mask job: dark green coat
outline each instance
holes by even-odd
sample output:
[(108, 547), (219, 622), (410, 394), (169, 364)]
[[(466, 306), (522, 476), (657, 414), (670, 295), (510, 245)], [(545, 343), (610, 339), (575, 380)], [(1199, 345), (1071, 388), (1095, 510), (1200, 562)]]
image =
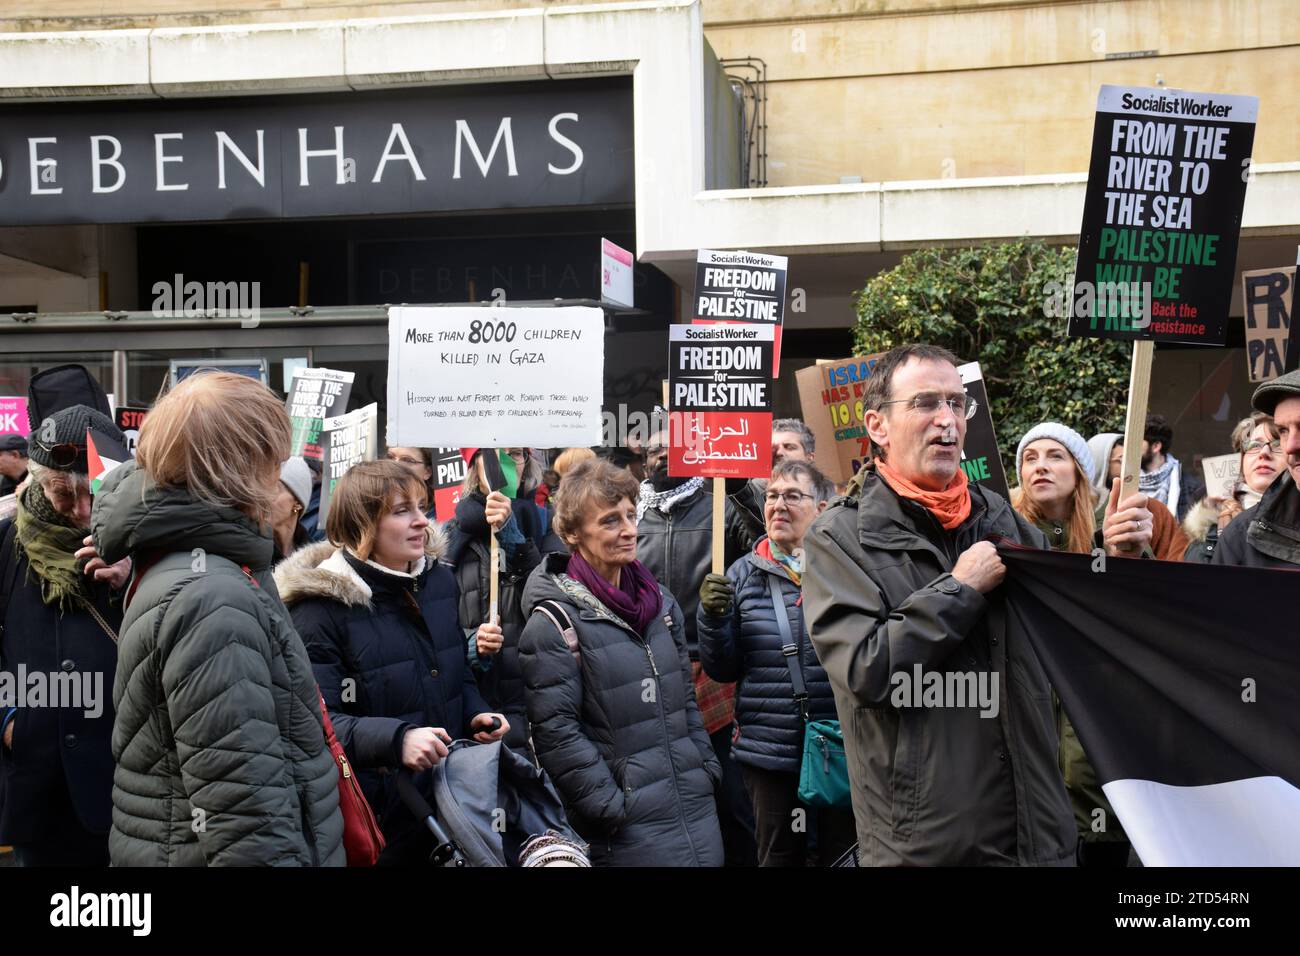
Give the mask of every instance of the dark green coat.
[(130, 554), (145, 572), (127, 606), (120, 637), (114, 695), (116, 715), (111, 747), (116, 761), (110, 853), (115, 866), (343, 865), (342, 820), (338, 807), (338, 771), (324, 740), (316, 686), (307, 654), (269, 575), (273, 540), (240, 512), (198, 502), (182, 489), (163, 490), (131, 462), (112, 473), (95, 499), (91, 528), (100, 555), (111, 564)]
[[(897, 496), (869, 466), (862, 477), (860, 497), (841, 497), (814, 522), (805, 539), (804, 614), (814, 647), (831, 681), (844, 734), (861, 865), (1074, 865), (1076, 831), (1057, 761), (1057, 740), (1049, 682), (1032, 648), (1012, 642), (1006, 622), (1009, 609), (997, 590), (986, 596), (951, 576), (959, 553), (993, 534), (1041, 548), (1044, 537), (994, 492), (971, 485), (972, 514), (958, 529), (946, 532), (922, 506)], [(983, 717), (978, 708), (894, 706), (895, 675), (912, 675), (917, 665), (925, 673), (998, 675), (997, 717)]]

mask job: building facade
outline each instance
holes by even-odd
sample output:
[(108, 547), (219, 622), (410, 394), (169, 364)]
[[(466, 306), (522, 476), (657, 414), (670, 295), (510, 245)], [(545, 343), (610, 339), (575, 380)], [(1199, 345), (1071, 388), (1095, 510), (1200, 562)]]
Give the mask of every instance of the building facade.
[[(119, 0), (111, 14), (88, 0), (12, 0), (0, 18), (0, 315), (0, 393), (21, 395), (33, 367), (82, 360), (127, 404), (151, 401), (172, 357), (270, 358), (274, 386), (286, 359), (358, 371), (354, 402), (384, 399), (386, 302), (575, 301), (598, 296), (598, 242), (606, 236), (637, 253), (637, 308), (609, 317), (606, 403), (644, 409), (656, 399), (666, 360), (663, 329), (689, 309), (696, 248), (739, 248), (789, 255), (789, 306), (777, 410), (798, 412), (792, 370), (850, 350), (854, 292), (911, 249), (1031, 236), (1067, 244), (1077, 240), (1098, 86), (1109, 83), (1259, 95), (1261, 105), (1236, 271), (1293, 264), (1300, 235), (1300, 137), (1293, 83), (1300, 28), (1289, 0), (1112, 0), (1108, 2), (940, 0), (704, 0), (557, 4), (513, 2), (357, 3), (224, 0), (220, 13), (195, 0)], [(1239, 290), (1227, 349), (1158, 349), (1151, 404), (1175, 423), (1178, 454), (1218, 452), (1249, 401)], [(188, 283), (257, 283), (261, 322), (159, 314), (157, 289)]]

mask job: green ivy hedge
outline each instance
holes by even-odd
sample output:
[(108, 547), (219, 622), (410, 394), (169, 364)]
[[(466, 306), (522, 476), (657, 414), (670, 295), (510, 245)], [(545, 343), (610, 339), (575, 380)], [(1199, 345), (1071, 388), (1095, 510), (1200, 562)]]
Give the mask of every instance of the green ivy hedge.
[(1131, 352), (1129, 343), (1066, 336), (1068, 292), (1073, 280), (1075, 248), (1052, 248), (1040, 242), (1027, 240), (962, 249), (924, 249), (906, 256), (897, 267), (873, 277), (856, 296), (855, 354), (868, 355), (903, 344), (922, 342), (944, 346), (965, 361), (979, 361), (988, 391), (995, 431), (1012, 486), (1015, 449), (1021, 435), (1038, 423), (1052, 419), (1068, 425), (1087, 438), (1101, 431), (1122, 431)]

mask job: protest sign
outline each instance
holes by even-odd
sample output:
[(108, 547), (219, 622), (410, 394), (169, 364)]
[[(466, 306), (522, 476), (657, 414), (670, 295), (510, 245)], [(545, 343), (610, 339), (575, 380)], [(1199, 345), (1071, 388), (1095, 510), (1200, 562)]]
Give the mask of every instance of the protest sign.
[(114, 419), (118, 429), (122, 431), (126, 439), (126, 447), (130, 456), (134, 457), (139, 436), (139, 431), (145, 417), (150, 409), (145, 407), (117, 406), (115, 410)]
[[(1300, 334), (1289, 334), (1285, 354), (1285, 370), (1289, 371), (1300, 368)], [(1293, 278), (1291, 292), (1291, 304), (1290, 315), (1296, 315), (1297, 304), (1300, 304), (1300, 294), (1297, 290), (1300, 284), (1295, 281), (1295, 277), (1300, 271), (1300, 246), (1298, 246), (1296, 269), (1292, 274)]]
[(633, 286), (633, 258), (632, 253), (603, 238), (601, 242), (601, 301), (616, 306), (632, 308), (634, 299)]
[(324, 419), (321, 426), (320, 443), (322, 454), (322, 475), (318, 523), (323, 527), (334, 488), (339, 479), (353, 466), (361, 462), (372, 460), (377, 456), (377, 403), (372, 403), (345, 414)]
[(304, 368), (295, 373), (286, 403), (292, 426), (290, 455), (322, 460), (322, 442), (321, 435), (324, 419), (337, 417), (346, 410), (355, 373), (321, 368)]
[(18, 435), (26, 437), (31, 432), (28, 413), (28, 401), (27, 397), (6, 396), (0, 398), (0, 436), (7, 435)]
[(865, 385), (882, 353), (833, 361), (798, 370), (796, 377), (803, 419), (812, 431), (815, 439), (817, 466), (836, 484), (850, 480), (871, 457), (869, 440), (863, 420), (862, 401)]
[(1223, 345), (1258, 106), (1257, 97), (1105, 85), (1099, 95), (1069, 324), (1069, 335)]
[(1290, 267), (1242, 272), (1243, 310), (1244, 314), (1249, 378), (1250, 382), (1259, 382), (1274, 378), (1283, 373), (1289, 332), (1294, 280), (1297, 268)]
[(1201, 464), (1205, 479), (1207, 497), (1225, 499), (1232, 495), (1240, 475), (1240, 455), (1233, 453), (1203, 458)]
[(433, 447), (434, 492), (434, 505), (436, 522), (444, 523), (455, 517), (455, 507), (459, 503), (461, 489), (467, 473), (467, 465), (459, 447)]
[(771, 324), (775, 330), (773, 342), (773, 368), (779, 368), (781, 338), (787, 277), (787, 257), (740, 251), (731, 252), (702, 249), (698, 251), (693, 312), (694, 321), (705, 324), (718, 321)]
[(774, 327), (770, 325), (726, 324), (718, 325), (674, 325), (670, 327), (669, 390), (670, 434), (669, 474), (675, 477), (760, 478), (771, 475), (770, 447)]
[(389, 310), (388, 446), (560, 447), (601, 445), (604, 360), (604, 319), (602, 309), (591, 307), (524, 308), (428, 307), (396, 307)]
[(1010, 498), (1007, 478), (999, 453), (986, 389), (979, 363), (973, 362), (959, 366), (958, 371), (968, 396), (968, 402), (974, 402), (974, 414), (967, 419), (966, 435), (963, 446), (961, 466), (971, 484), (977, 484), (995, 491), (1004, 498)]

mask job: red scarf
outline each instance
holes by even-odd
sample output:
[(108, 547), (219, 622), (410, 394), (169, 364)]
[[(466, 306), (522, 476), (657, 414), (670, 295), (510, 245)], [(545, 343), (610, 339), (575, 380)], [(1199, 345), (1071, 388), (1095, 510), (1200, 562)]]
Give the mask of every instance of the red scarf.
[(967, 477), (964, 471), (959, 467), (953, 480), (945, 490), (936, 492), (920, 488), (903, 477), (885, 462), (876, 460), (876, 470), (896, 493), (903, 497), (917, 502), (930, 511), (946, 530), (952, 530), (960, 526), (971, 514), (972, 506)]

